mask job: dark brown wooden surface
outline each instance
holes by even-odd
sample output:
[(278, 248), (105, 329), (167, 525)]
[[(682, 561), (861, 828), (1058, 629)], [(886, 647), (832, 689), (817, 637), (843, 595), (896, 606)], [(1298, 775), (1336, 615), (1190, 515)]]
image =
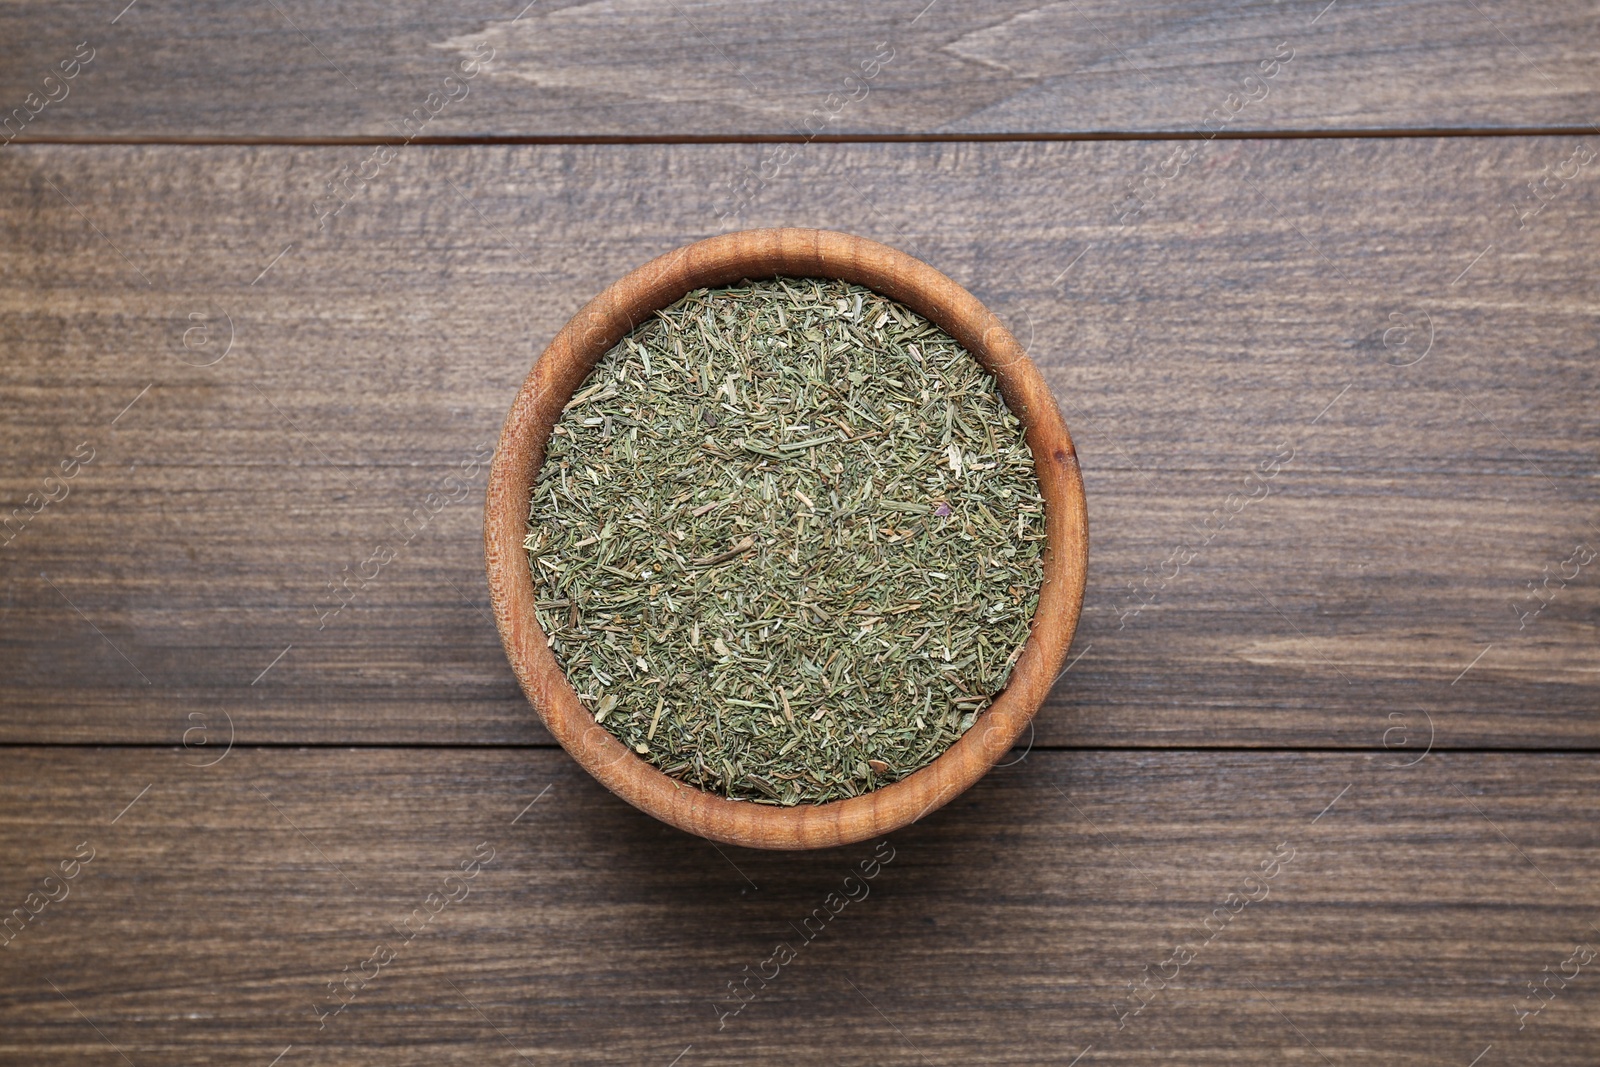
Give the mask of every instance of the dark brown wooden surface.
[[(1592, 64), (1593, 11), (1580, 4), (1540, 4), (1531, 0), (1239, 3), (1175, 0), (1133, 5), (1107, 0), (1010, 0), (981, 4), (918, 0), (892, 4), (642, 0), (477, 0), (460, 4), (344, 2), (138, 4), (77, 2), (8, 5), (0, 20), (7, 61), (0, 71), (0, 103), (14, 108), (82, 41), (96, 52), (67, 97), (30, 122), (27, 137), (386, 138), (436, 90), (456, 93), (420, 131), (426, 136), (637, 136), (1032, 134), (1192, 131), (1282, 47), (1292, 60), (1229, 122), (1229, 131), (1590, 128), (1600, 117), (1600, 88)], [(463, 56), (490, 55), (494, 57), (466, 90), (442, 87)]]
[[(1593, 747), (1600, 740), (1596, 566), (1561, 565), (1581, 542), (1600, 547), (1592, 237), (1600, 193), (1582, 176), (1521, 230), (1505, 198), (1516, 182), (1572, 151), (1566, 137), (1211, 142), (1141, 219), (1119, 230), (1105, 213), (1119, 182), (1170, 144), (814, 145), (752, 211), (750, 222), (831, 226), (916, 250), (986, 301), (1034, 352), (1072, 428), (1087, 481), (1091, 570), (1075, 658), (1037, 724), (1044, 745), (1374, 745), (1406, 714), (1414, 737), (1431, 714), (1440, 746)], [(194, 713), (230, 712), (243, 741), (264, 742), (544, 743), (490, 625), (478, 535), (484, 468), (458, 482), (497, 431), (531, 358), (582, 303), (630, 267), (717, 228), (698, 195), (750, 151), (738, 146), (414, 147), (320, 233), (305, 206), (319, 177), (359, 148), (12, 147), (0, 156), (8, 358), (0, 368), (5, 499), (18, 503), (82, 441), (95, 458), (0, 554), (8, 600), (0, 624), (0, 736), (6, 740), (175, 743)], [(404, 548), (334, 616), (327, 583), (358, 571), (378, 545)], [(1550, 568), (1543, 611), (1527, 591)], [(1250, 473), (1291, 450), (1270, 479)], [(183, 340), (208, 315), (215, 335)]]
[[(1595, 252), (1600, 106), (1592, 10), (1527, 2), (1043, 4), (544, 3), (167, 5), (116, 0), (0, 9), (0, 116), (38, 110), (0, 157), (0, 1064), (398, 1063), (1211, 1064), (1591, 1065), (1599, 1060), (1600, 504)], [(947, 808), (891, 836), (892, 862), (809, 944), (800, 928), (878, 844), (792, 855), (719, 848), (627, 808), (550, 743), (513, 681), (487, 610), (479, 529), (488, 450), (530, 361), (585, 300), (653, 255), (728, 229), (780, 225), (840, 228), (910, 251), (972, 290), (1027, 344), (1062, 406), (1084, 469), (1092, 542), (1084, 613), (1067, 671), (1016, 754)], [(474, 46), (496, 56), (391, 159), (368, 163)], [(797, 954), (719, 1031), (730, 982), (763, 970), (781, 940)], [(397, 953), (323, 1029), (315, 1010), (383, 944)], [(334, 615), (329, 589), (382, 545), (398, 553)], [(60, 101), (27, 100), (81, 41), (96, 50)], [(482, 845), (495, 857), (469, 884), (445, 880)], [(809, 134), (863, 143), (737, 143)], [(402, 930), (464, 887), (410, 942)]]
[[(1038, 752), (989, 776), (947, 809), (878, 843), (794, 855), (716, 847), (644, 818), (610, 795), (558, 751), (236, 749), (209, 769), (193, 751), (42, 747), (0, 755), (0, 845), (9, 861), (0, 888), (9, 909), (85, 841), (95, 858), (0, 954), (0, 1057), (22, 1063), (142, 1063), (425, 1063), (740, 1064), (1065, 1064), (1092, 1045), (1079, 1063), (1466, 1065), (1489, 1048), (1481, 1064), (1589, 1064), (1600, 1051), (1594, 960), (1517, 1029), (1529, 982), (1561, 969), (1576, 945), (1600, 946), (1597, 841), (1587, 818), (1600, 778), (1589, 755), (1436, 754), (1405, 770), (1367, 754)], [(891, 859), (809, 942), (795, 929), (875, 853)], [(323, 1030), (312, 1006), (383, 946), (395, 955)], [(782, 941), (796, 957), (718, 1030), (727, 983), (759, 969)], [(494, 856), (469, 883), (443, 882), (464, 859)], [(455, 897), (429, 925), (414, 914), (433, 892)], [(1183, 945), (1194, 957), (1161, 967)]]

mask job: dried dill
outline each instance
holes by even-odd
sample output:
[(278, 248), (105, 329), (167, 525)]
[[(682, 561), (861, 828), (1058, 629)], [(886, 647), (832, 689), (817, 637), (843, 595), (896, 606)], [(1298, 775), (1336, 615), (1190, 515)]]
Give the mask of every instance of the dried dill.
[(940, 328), (895, 302), (850, 282), (781, 278), (691, 293), (636, 329), (604, 356), (558, 420), (533, 492), (527, 539), (541, 623), (570, 682), (601, 725), (668, 775), (724, 796), (783, 805), (851, 797), (905, 776), (949, 748), (1004, 686), (1028, 633), (1042, 578), (1044, 507), (1021, 425), (1001, 401), (993, 377)]

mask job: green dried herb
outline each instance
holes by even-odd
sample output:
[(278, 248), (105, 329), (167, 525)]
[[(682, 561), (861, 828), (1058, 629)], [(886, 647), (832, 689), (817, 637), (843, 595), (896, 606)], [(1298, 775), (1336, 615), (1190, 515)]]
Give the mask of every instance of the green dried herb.
[(538, 596), (537, 615), (569, 680), (603, 727), (672, 777), (730, 797), (787, 805), (851, 797), (910, 774), (950, 747), (1003, 688), (1028, 633), (1042, 578), (1044, 507), (1020, 423), (1004, 406), (992, 377), (946, 333), (909, 309), (857, 284), (787, 277), (692, 293), (638, 327), (602, 358), (555, 426), (532, 496), (527, 542)]

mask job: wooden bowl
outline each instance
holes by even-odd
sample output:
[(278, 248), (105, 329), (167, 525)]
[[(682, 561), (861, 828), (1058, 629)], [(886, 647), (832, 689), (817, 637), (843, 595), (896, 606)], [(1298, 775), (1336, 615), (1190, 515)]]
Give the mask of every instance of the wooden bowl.
[[(563, 327), (535, 363), (507, 417), (491, 467), (484, 526), (487, 575), (500, 636), (519, 682), (551, 734), (580, 764), (616, 795), (666, 823), (712, 840), (750, 847), (804, 849), (853, 843), (909, 824), (971, 786), (1007, 752), (1040, 706), (1061, 667), (1080, 614), (1087, 555), (1087, 522), (1081, 476), (1073, 445), (1048, 387), (1017, 341), (977, 299), (941, 272), (912, 257), (871, 240), (837, 232), (803, 229), (766, 229), (731, 233), (690, 244), (637, 268), (600, 293)], [(1024, 424), (1046, 508), (1047, 545), (1043, 556), (1044, 579), (1029, 638), (1002, 694), (951, 747), (929, 764), (897, 782), (846, 800), (786, 807), (727, 799), (676, 780), (642, 759), (595, 721), (565, 677), (535, 616), (535, 588), (524, 543), (532, 489), (550, 434), (565, 405), (601, 357), (631, 329), (692, 290), (778, 276), (838, 279), (861, 284), (914, 309), (946, 331), (996, 377), (1005, 402)]]

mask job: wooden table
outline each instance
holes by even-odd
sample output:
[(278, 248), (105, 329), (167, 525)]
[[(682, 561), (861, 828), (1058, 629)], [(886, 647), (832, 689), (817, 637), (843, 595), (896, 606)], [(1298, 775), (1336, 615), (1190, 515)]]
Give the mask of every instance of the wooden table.
[[(1600, 414), (1594, 242), (1600, 210), (1600, 89), (1592, 8), (1514, 0), (956, 4), (564, 2), (168, 4), (34, 1), (0, 11), (0, 224), (0, 515), (0, 857), (0, 1061), (23, 1064), (1212, 1064), (1589, 1065), (1600, 1059), (1600, 762)], [(558, 326), (605, 284), (661, 251), (728, 229), (781, 225), (840, 228), (912, 251), (970, 288), (1024, 338), (1057, 395), (1085, 466), (1092, 538), (1089, 589), (1071, 660), (1026, 747), (953, 804), (883, 842), (803, 855), (722, 849), (660, 825), (615, 800), (551, 744), (513, 682), (488, 614), (478, 528), (485, 463), (516, 385)]]

